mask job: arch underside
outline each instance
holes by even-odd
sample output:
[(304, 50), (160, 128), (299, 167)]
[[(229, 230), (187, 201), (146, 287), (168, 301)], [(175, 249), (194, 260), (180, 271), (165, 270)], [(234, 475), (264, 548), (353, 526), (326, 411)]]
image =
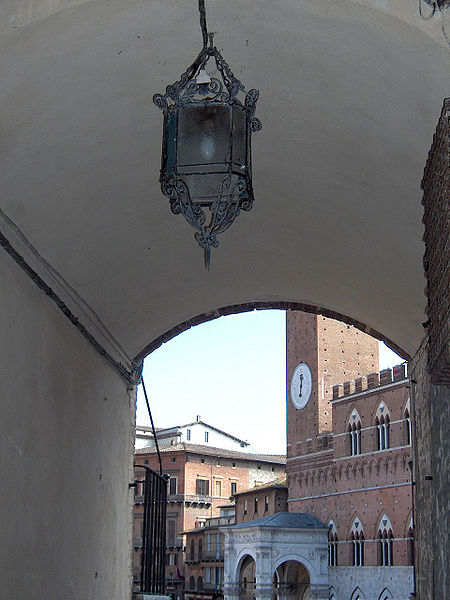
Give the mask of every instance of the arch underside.
[(213, 252), (211, 272), (204, 271), (202, 255), (184, 218), (172, 214), (158, 184), (161, 138), (161, 116), (149, 99), (178, 77), (199, 51), (200, 39), (195, 2), (96, 0), (35, 1), (27, 4), (7, 0), (2, 8), (0, 48), (3, 61), (0, 97), (4, 122), (0, 143), (1, 231), (7, 238), (14, 227), (47, 269), (49, 286), (53, 277), (78, 304), (74, 314), (94, 337), (99, 329), (129, 358), (139, 358), (185, 328), (216, 316), (251, 308), (298, 307), (343, 319), (388, 342), (405, 357), (415, 352), (423, 336), (424, 310), (420, 179), (444, 96), (448, 95), (448, 52), (437, 22), (423, 23), (406, 0), (396, 0), (387, 9), (374, 0), (305, 2), (288, 1), (281, 6), (268, 0), (244, 5), (208, 0), (208, 20), (222, 54), (246, 86), (261, 89), (258, 111), (264, 129), (253, 138), (253, 176), (256, 202), (251, 212), (241, 214)]

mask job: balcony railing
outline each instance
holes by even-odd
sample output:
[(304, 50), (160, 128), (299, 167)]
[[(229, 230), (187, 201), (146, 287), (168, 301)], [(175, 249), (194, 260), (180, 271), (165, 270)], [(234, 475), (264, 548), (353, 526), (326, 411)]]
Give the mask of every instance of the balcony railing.
[(200, 589), (195, 588), (193, 589), (185, 588), (184, 592), (187, 594), (210, 595), (216, 596), (219, 595), (223, 595), (223, 591), (222, 584), (218, 585), (219, 586), (214, 586), (214, 584), (209, 584)]
[(219, 548), (212, 547), (211, 550), (208, 550), (204, 551), (203, 556), (203, 560), (206, 561), (210, 562), (219, 561), (223, 561), (224, 559), (224, 551), (222, 543)]
[(179, 537), (175, 537), (177, 538), (171, 538), (167, 539), (167, 547), (169, 548), (173, 548), (182, 549), (183, 547), (183, 538)]

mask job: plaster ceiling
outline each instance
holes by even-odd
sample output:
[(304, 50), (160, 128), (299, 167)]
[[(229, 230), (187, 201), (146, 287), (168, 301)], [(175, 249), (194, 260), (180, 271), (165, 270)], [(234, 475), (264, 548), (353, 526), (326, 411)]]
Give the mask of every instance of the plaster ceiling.
[(150, 99), (179, 77), (201, 48), (196, 0), (6, 1), (0, 11), (1, 126), (0, 147), (1, 208), (39, 253), (66, 282), (131, 358), (152, 340), (182, 321), (222, 306), (244, 302), (273, 301), (297, 302), (327, 308), (367, 324), (412, 354), (422, 339), (425, 306), (420, 181), (444, 97), (449, 95), (449, 52), (437, 22), (421, 22), (414, 2), (334, 0), (206, 0), (209, 28), (228, 63), (247, 88), (260, 89), (257, 114), (264, 128), (253, 136), (253, 175), (256, 200), (252, 212), (242, 214), (213, 251), (211, 272), (204, 271), (202, 255), (184, 218), (173, 215), (158, 185), (162, 116)]

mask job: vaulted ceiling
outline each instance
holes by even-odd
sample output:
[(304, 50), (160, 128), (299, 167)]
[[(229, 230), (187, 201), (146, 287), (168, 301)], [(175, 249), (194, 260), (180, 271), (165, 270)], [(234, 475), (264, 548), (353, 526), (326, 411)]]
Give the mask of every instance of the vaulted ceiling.
[(219, 307), (243, 302), (274, 301), (297, 302), (330, 309), (373, 327), (410, 354), (417, 348), (422, 337), (425, 306), (420, 181), (444, 97), (449, 95), (449, 51), (437, 20), (421, 21), (415, 3), (408, 0), (207, 0), (207, 19), (219, 50), (247, 88), (259, 88), (258, 113), (264, 128), (253, 137), (253, 175), (256, 200), (252, 212), (242, 214), (213, 251), (211, 271), (204, 270), (202, 253), (193, 238), (193, 231), (181, 216), (173, 216), (158, 186), (162, 116), (150, 99), (179, 77), (201, 48), (197, 0), (4, 0), (0, 9), (0, 147), (1, 231), (19, 244), (52, 286), (58, 286), (90, 331), (98, 332), (128, 358), (137, 355), (149, 342), (182, 321)]

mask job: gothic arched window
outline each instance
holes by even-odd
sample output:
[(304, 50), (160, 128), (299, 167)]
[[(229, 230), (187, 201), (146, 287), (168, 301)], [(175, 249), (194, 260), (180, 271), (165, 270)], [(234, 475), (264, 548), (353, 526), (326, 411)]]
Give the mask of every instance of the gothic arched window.
[(389, 412), (384, 402), (381, 402), (377, 410), (375, 421), (375, 424), (377, 428), (377, 450), (385, 450), (389, 448), (389, 425), (390, 421)]
[(328, 563), (330, 567), (338, 566), (338, 540), (337, 531), (335, 525), (331, 519), (328, 526), (329, 527), (328, 544)]
[(393, 566), (393, 542), (394, 538), (391, 524), (389, 518), (384, 514), (380, 521), (378, 533), (378, 538), (379, 550), (378, 555), (379, 559), (378, 561), (380, 566)]
[(410, 518), (408, 530), (407, 535), (408, 540), (407, 543), (408, 544), (407, 549), (408, 547), (407, 556), (407, 564), (409, 565), (413, 565), (414, 563), (414, 541), (413, 522), (412, 515)]
[(410, 445), (412, 440), (412, 426), (410, 414), (411, 413), (410, 400), (409, 398), (406, 404), (404, 413), (405, 425), (405, 434), (404, 436), (406, 445)]
[(350, 537), (352, 545), (352, 560), (353, 566), (364, 566), (364, 534), (362, 525), (359, 518), (355, 518), (351, 529), (351, 533)]
[(351, 414), (348, 426), (349, 438), (350, 454), (353, 456), (361, 454), (361, 419), (357, 410), (355, 408)]

